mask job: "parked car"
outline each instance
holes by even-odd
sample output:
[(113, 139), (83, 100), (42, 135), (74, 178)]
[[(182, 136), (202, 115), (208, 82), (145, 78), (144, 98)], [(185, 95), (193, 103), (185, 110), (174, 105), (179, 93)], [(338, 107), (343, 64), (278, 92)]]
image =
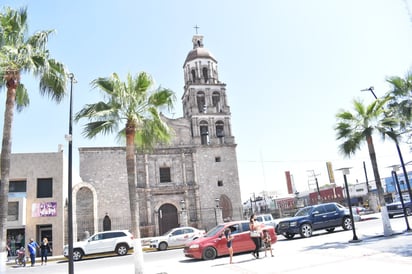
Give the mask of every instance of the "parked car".
[[(106, 231), (97, 233), (93, 235), (86, 240), (73, 243), (73, 260), (76, 261), (81, 260), (84, 256), (93, 254), (108, 253), (114, 252), (121, 256), (127, 254), (129, 250), (133, 248), (133, 235), (129, 231), (125, 230), (114, 230), (110, 231)], [(64, 246), (63, 254), (65, 257), (69, 257), (68, 245)]]
[[(390, 203), (386, 205), (388, 213), (389, 218), (392, 218), (397, 215), (404, 215), (402, 204), (399, 199), (396, 202)], [(407, 216), (412, 215), (412, 203), (407, 197), (404, 201), (404, 204)]]
[[(234, 237), (232, 244), (234, 254), (244, 252), (252, 251), (256, 248), (250, 236), (249, 221), (247, 220), (242, 221), (234, 221), (220, 224), (213, 228), (203, 237), (186, 244), (183, 251), (185, 256), (191, 258), (209, 260), (214, 259), (219, 256), (228, 255), (228, 249), (226, 245), (227, 241), (223, 235), (225, 228), (230, 228), (232, 231), (231, 235)], [(262, 223), (262, 229), (267, 229), (271, 238), (272, 245), (278, 240), (273, 226), (266, 226)]]
[(277, 225), (277, 223), (271, 214), (260, 214), (262, 215), (257, 215), (256, 218), (259, 223), (263, 223), (268, 226), (273, 226), (275, 229)]
[(205, 230), (200, 230), (196, 228), (190, 227), (177, 227), (179, 228), (174, 228), (165, 233), (161, 236), (155, 237), (150, 240), (150, 247), (159, 250), (165, 250), (170, 247), (183, 247), (186, 243), (201, 237), (205, 234)]
[(337, 203), (327, 203), (323, 204), (315, 205), (305, 207), (299, 210), (294, 217), (286, 218), (279, 222), (277, 231), (288, 239), (292, 239), (296, 234), (300, 234), (301, 236), (306, 238), (312, 236), (313, 231), (325, 229), (329, 232), (333, 232), (336, 227), (341, 227), (345, 230), (352, 229), (352, 222), (350, 216), (349, 209)]

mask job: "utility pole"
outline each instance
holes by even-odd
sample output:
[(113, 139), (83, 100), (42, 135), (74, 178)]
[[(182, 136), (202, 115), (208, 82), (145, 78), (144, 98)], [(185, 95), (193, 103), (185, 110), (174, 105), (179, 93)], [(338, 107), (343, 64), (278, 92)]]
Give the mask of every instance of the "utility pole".
[(319, 185), (317, 176), (321, 175), (319, 174), (315, 174), (315, 171), (313, 170), (307, 170), (307, 171), (312, 173), (313, 174), (309, 175), (309, 178), (313, 178), (315, 181), (317, 191), (318, 195), (317, 199), (318, 201), (318, 203), (321, 199), (321, 197)]

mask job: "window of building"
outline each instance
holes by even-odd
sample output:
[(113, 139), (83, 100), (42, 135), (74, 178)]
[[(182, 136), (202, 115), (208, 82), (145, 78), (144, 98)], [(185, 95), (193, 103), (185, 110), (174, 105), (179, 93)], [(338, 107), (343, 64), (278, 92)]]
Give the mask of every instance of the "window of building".
[(217, 185), (219, 186), (217, 187), (222, 187), (223, 185), (223, 181), (222, 180), (218, 180)]
[(18, 220), (19, 214), (19, 202), (15, 201), (16, 202), (8, 202), (8, 210), (7, 221), (14, 221)]
[(200, 122), (200, 126), (201, 144), (204, 145), (208, 145), (209, 143), (209, 136), (208, 123), (206, 121), (202, 121)]
[(202, 70), (203, 74), (203, 77), (206, 83), (208, 82), (208, 70), (205, 66)]
[(195, 83), (196, 79), (196, 73), (194, 69), (191, 70), (192, 82)]
[(221, 121), (217, 121), (215, 125), (216, 127), (216, 137), (220, 138), (224, 137), (224, 123)]
[(52, 178), (40, 178), (38, 179), (37, 180), (37, 198), (46, 198), (53, 197), (53, 182)]
[(217, 91), (213, 92), (212, 97), (212, 103), (215, 108), (218, 104), (220, 100), (220, 96), (219, 92), (215, 92)]
[(197, 93), (197, 104), (199, 113), (205, 113), (206, 111), (206, 110), (205, 93), (201, 91)]
[(10, 181), (9, 184), (9, 191), (10, 193), (21, 192), (26, 192), (26, 182), (25, 180), (21, 180), (19, 181)]
[(222, 157), (219, 156), (215, 157), (215, 162), (221, 162), (221, 158)]
[(170, 167), (162, 167), (159, 169), (160, 179), (160, 183), (172, 182), (171, 181), (171, 176)]

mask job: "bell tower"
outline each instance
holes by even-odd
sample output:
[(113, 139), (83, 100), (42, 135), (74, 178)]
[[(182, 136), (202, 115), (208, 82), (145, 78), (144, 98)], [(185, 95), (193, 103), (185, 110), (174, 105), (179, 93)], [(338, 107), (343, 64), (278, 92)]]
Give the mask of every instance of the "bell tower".
[(226, 85), (219, 80), (217, 61), (210, 51), (204, 47), (203, 36), (197, 34), (192, 37), (193, 48), (188, 54), (183, 66), (184, 74), (184, 93), (182, 97), (183, 111), (184, 117), (190, 120), (192, 137), (195, 144), (202, 145), (211, 145), (234, 144), (235, 140), (232, 134), (231, 125), (231, 118), (230, 107), (228, 106), (226, 92)]

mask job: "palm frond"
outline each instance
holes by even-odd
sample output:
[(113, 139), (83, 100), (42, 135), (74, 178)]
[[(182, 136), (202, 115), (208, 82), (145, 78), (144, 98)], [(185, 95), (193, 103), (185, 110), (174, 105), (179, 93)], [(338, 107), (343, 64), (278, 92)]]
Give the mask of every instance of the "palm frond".
[(16, 92), (16, 108), (18, 112), (21, 112), (24, 108), (28, 106), (30, 102), (27, 89), (25, 87), (23, 84), (19, 84), (17, 87)]
[(118, 128), (117, 127), (117, 121), (113, 120), (107, 120), (103, 121), (100, 121), (90, 122), (85, 125), (82, 133), (84, 137), (90, 138), (94, 138), (95, 137), (99, 134), (107, 135), (116, 132)]

